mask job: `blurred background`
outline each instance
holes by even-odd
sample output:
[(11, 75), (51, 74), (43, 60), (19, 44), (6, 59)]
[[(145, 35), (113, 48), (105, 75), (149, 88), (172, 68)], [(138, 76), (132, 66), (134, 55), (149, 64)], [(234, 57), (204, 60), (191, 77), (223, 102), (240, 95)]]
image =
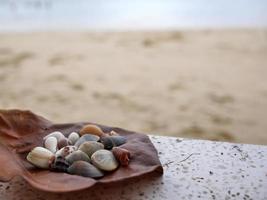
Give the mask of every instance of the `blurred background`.
[(29, 109), (55, 122), (65, 122), (88, 121), (119, 127), (151, 134), (207, 139), (259, 144), (267, 144), (267, 0), (147, 0), (143, 1), (117, 0), (0, 0), (0, 109), (14, 108)]

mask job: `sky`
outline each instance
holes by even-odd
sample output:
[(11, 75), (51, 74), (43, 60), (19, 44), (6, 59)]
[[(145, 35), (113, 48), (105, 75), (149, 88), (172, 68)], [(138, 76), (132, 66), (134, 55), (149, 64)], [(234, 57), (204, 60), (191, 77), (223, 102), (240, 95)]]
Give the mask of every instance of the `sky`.
[(4, 0), (0, 0), (0, 31), (48, 30), (46, 29), (59, 30), (78, 30), (82, 29), (99, 30), (132, 30), (161, 29), (200, 28), (212, 28), (239, 27), (243, 28), (256, 27), (267, 27), (267, 0), (134, 0), (74, 0)]

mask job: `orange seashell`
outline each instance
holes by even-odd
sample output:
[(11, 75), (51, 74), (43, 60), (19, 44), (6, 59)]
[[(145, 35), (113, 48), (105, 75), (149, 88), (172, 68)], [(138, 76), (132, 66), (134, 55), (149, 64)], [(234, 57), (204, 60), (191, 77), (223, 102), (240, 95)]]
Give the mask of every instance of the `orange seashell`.
[(112, 150), (112, 152), (117, 160), (119, 161), (122, 166), (126, 166), (129, 165), (130, 157), (130, 152), (127, 150), (123, 148), (119, 147), (113, 147)]
[(96, 135), (100, 137), (105, 136), (105, 134), (101, 129), (99, 126), (90, 124), (89, 125), (85, 125), (80, 131), (80, 133), (79, 131), (80, 136), (87, 134), (89, 134)]

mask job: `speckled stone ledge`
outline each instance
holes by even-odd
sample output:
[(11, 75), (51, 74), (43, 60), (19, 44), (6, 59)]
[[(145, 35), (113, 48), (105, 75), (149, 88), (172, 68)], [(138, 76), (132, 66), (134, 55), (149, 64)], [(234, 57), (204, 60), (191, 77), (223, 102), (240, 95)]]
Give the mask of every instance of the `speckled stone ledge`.
[(130, 199), (138, 200), (147, 199), (224, 199), (241, 199), (245, 200), (252, 199), (258, 200), (267, 199), (267, 146), (228, 143), (197, 140), (186, 140), (170, 137), (150, 136), (151, 139), (158, 151), (160, 159), (164, 167), (164, 175), (161, 177), (139, 179), (126, 183), (113, 185), (108, 187), (104, 186), (97, 186), (92, 190), (86, 190), (79, 192), (64, 194), (56, 194), (39, 191), (33, 188), (20, 178), (16, 178), (8, 183), (0, 183), (0, 199), (13, 200), (22, 200), (63, 199), (67, 200), (76, 199), (82, 200), (87, 199), (103, 199), (114, 200), (119, 199), (123, 200)]

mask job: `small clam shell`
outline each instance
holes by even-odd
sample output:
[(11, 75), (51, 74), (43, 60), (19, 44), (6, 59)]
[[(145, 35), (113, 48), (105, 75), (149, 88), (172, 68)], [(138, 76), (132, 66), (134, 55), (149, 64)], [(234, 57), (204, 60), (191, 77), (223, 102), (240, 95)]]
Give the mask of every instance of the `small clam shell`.
[(57, 150), (57, 143), (58, 143), (56, 138), (52, 136), (50, 137), (49, 137), (45, 140), (44, 145), (45, 148), (49, 150), (53, 153), (55, 153)]
[(66, 146), (57, 151), (55, 155), (58, 156), (62, 156), (64, 158), (71, 153), (77, 150), (77, 147), (75, 146)]
[(83, 151), (85, 153), (89, 156), (90, 159), (92, 155), (92, 154), (98, 150), (103, 149), (104, 149), (104, 145), (101, 143), (94, 141), (87, 141), (80, 145), (79, 150)]
[(90, 134), (95, 135), (101, 137), (105, 135), (105, 134), (101, 129), (99, 126), (90, 124), (89, 125), (85, 125), (80, 131), (81, 132), (79, 132), (81, 136), (86, 134)]
[(112, 136), (118, 136), (120, 135), (116, 132), (112, 130), (109, 134), (108, 132), (107, 135)]
[(60, 149), (66, 146), (70, 145), (70, 143), (68, 139), (66, 138), (61, 138), (58, 142), (58, 149)]
[(55, 159), (53, 163), (51, 163), (50, 168), (52, 171), (67, 172), (67, 170), (70, 165), (68, 161), (64, 158), (62, 156), (58, 156), (56, 157), (55, 158)]
[(57, 131), (56, 131), (54, 132), (53, 132), (49, 134), (42, 139), (46, 140), (48, 137), (52, 137), (50, 136), (57, 138), (58, 141), (63, 138), (65, 138), (65, 137), (61, 132)]
[(73, 144), (71, 145), (74, 145), (80, 137), (78, 133), (74, 132), (70, 133), (70, 135), (68, 137), (69, 141)]
[(67, 156), (66, 157), (65, 159), (69, 162), (68, 163), (72, 164), (73, 163), (76, 161), (81, 161), (79, 160), (83, 161), (90, 162), (90, 159), (87, 154), (82, 151), (78, 150), (73, 152)]
[(94, 166), (91, 164), (87, 162), (83, 161), (75, 161), (68, 169), (68, 173), (76, 175), (85, 176), (83, 177), (99, 178), (103, 176), (104, 176), (103, 172), (102, 172)]
[(84, 135), (78, 139), (78, 140), (75, 144), (76, 147), (78, 147), (83, 143), (87, 141), (99, 141), (100, 137), (95, 135), (87, 134)]
[(119, 161), (121, 165), (125, 166), (129, 165), (130, 157), (130, 152), (126, 149), (119, 147), (113, 147), (112, 150), (112, 152), (117, 160)]
[(92, 163), (98, 168), (105, 171), (111, 171), (115, 170), (118, 166), (119, 165), (117, 161), (112, 152), (102, 149), (104, 150), (99, 150), (94, 153), (91, 157)]
[(104, 144), (105, 149), (108, 149), (109, 150), (113, 148), (114, 147), (119, 146), (125, 143), (126, 143), (126, 138), (122, 136), (105, 136), (107, 137), (102, 137), (101, 139), (101, 143)]
[(53, 160), (54, 158), (54, 154), (50, 151), (42, 147), (35, 147), (27, 156), (27, 160), (31, 163), (37, 167), (47, 169), (49, 168), (49, 166)]

